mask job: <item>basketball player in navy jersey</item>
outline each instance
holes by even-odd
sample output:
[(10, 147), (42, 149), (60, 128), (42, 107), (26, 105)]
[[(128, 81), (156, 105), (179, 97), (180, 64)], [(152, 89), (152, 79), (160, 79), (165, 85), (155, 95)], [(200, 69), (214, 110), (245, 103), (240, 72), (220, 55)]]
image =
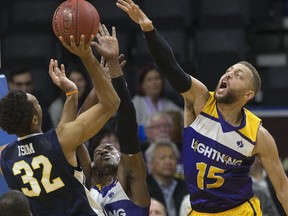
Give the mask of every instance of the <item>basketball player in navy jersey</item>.
[[(57, 61), (50, 60), (49, 73), (54, 83), (66, 93), (67, 97), (60, 122), (56, 129), (54, 129), (42, 134), (41, 127), (42, 117), (41, 108), (36, 98), (32, 95), (18, 90), (12, 91), (0, 101), (0, 127), (9, 134), (15, 134), (19, 137), (17, 141), (8, 145), (2, 150), (1, 157), (1, 168), (9, 188), (21, 191), (28, 197), (33, 215), (51, 215), (56, 216), (83, 215), (105, 215), (101, 206), (91, 199), (89, 191), (84, 186), (84, 179), (83, 172), (76, 156), (76, 148), (97, 133), (107, 121), (116, 111), (119, 105), (120, 101), (111, 83), (106, 78), (102, 71), (101, 65), (93, 54), (90, 45), (95, 43), (93, 40), (94, 36), (91, 36), (88, 44), (84, 45), (85, 36), (81, 35), (80, 47), (75, 45), (75, 41), (73, 36), (71, 36), (71, 46), (69, 46), (60, 38), (64, 46), (71, 52), (79, 56), (89, 72), (94, 87), (90, 94), (97, 94), (99, 102), (88, 110), (76, 118), (78, 97), (76, 85), (66, 77), (64, 65), (59, 70)], [(101, 55), (109, 55), (110, 51), (109, 43), (103, 42), (98, 36), (98, 42), (95, 46), (101, 51)]]
[[(104, 24), (100, 30), (101, 35), (106, 35), (106, 39), (110, 41), (110, 45), (114, 47), (116, 51), (113, 58), (107, 59), (106, 57), (107, 68), (109, 68), (109, 76), (114, 87), (121, 100), (117, 114), (116, 131), (120, 146), (120, 152), (111, 144), (107, 143), (99, 145), (94, 152), (93, 162), (94, 166), (91, 171), (90, 161), (87, 163), (85, 168), (89, 170), (87, 176), (92, 176), (90, 188), (91, 188), (91, 194), (97, 202), (101, 204), (109, 215), (144, 216), (149, 215), (150, 198), (146, 183), (146, 169), (144, 160), (141, 152), (137, 133), (136, 112), (130, 97), (129, 91), (121, 68), (121, 64), (118, 63), (118, 55), (119, 51), (115, 28), (113, 28), (111, 37)], [(85, 160), (87, 159), (89, 157), (88, 153)]]
[(271, 135), (261, 124), (261, 120), (243, 106), (255, 96), (261, 85), (261, 81), (258, 72), (250, 63), (242, 61), (228, 68), (221, 78), (214, 92), (209, 92), (206, 86), (198, 80), (184, 72), (177, 62), (169, 46), (153, 26), (152, 22), (132, 0), (117, 0), (117, 6), (129, 15), (132, 20), (140, 26), (144, 34), (152, 56), (159, 69), (168, 79), (173, 87), (184, 97), (185, 103), (184, 117), (183, 150), (182, 154), (185, 178), (190, 195), (192, 210), (188, 215), (261, 215), (259, 201), (254, 195), (252, 189), (252, 182), (249, 176), (249, 169), (253, 163), (255, 156), (259, 157), (275, 189), (278, 198), (288, 215), (288, 180), (278, 155), (277, 145)]

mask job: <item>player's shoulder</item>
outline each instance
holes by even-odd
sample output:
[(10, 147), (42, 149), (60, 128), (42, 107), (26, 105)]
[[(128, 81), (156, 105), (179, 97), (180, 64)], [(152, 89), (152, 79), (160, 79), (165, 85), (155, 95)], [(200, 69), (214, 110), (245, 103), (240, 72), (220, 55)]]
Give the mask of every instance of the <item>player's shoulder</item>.
[(264, 151), (270, 151), (276, 147), (276, 143), (275, 143), (274, 139), (268, 130), (262, 125), (261, 124), (257, 133), (257, 139), (255, 147), (256, 147), (254, 151), (256, 152), (254, 153), (260, 153)]

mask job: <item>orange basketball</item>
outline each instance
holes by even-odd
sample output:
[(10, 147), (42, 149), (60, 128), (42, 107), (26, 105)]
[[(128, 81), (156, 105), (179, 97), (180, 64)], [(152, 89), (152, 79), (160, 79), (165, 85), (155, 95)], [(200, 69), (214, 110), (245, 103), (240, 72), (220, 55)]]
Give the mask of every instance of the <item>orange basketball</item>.
[(54, 33), (57, 37), (62, 36), (66, 43), (70, 44), (70, 35), (74, 35), (76, 43), (78, 46), (80, 41), (80, 37), (83, 33), (85, 36), (85, 44), (89, 41), (91, 35), (96, 35), (98, 31), (100, 23), (100, 18), (98, 12), (94, 6), (90, 3), (85, 0), (67, 0), (60, 4), (57, 8), (54, 13), (52, 23)]

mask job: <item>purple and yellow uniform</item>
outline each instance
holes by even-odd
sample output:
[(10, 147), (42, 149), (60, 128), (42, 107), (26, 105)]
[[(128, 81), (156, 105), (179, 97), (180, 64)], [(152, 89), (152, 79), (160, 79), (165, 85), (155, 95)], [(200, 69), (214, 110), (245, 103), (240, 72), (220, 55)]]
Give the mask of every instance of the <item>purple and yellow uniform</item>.
[[(192, 124), (184, 129), (183, 140), (183, 151), (182, 155), (183, 159), (185, 178), (191, 198), (190, 198), (192, 209), (198, 212), (214, 213), (227, 211), (241, 205), (254, 197), (252, 186), (252, 181), (249, 175), (249, 170), (254, 161), (254, 157), (252, 154), (261, 120), (248, 110), (244, 109), (242, 111), (243, 118), (240, 126), (235, 127), (226, 122), (222, 117), (217, 107), (214, 97), (214, 93), (210, 92), (210, 97), (203, 109)], [(254, 208), (253, 203), (251, 203), (251, 208)], [(258, 205), (254, 207), (258, 210)]]

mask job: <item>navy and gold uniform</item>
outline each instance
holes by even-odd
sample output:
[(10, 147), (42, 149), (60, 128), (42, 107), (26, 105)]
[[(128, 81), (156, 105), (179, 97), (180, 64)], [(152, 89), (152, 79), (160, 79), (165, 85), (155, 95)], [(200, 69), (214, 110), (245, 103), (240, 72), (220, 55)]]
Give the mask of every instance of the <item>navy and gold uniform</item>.
[[(222, 117), (217, 107), (214, 97), (214, 93), (210, 92), (210, 97), (202, 111), (190, 126), (184, 128), (183, 141), (183, 151), (182, 155), (183, 159), (185, 178), (191, 198), (190, 198), (192, 209), (198, 212), (214, 213), (219, 212), (223, 212), (235, 208), (252, 199), (253, 203), (251, 202), (248, 206), (255, 209), (259, 209), (259, 202), (253, 201), (252, 181), (249, 175), (249, 170), (254, 161), (254, 157), (252, 154), (261, 120), (249, 111), (243, 108), (242, 113), (243, 118), (240, 126), (235, 127), (226, 122)], [(256, 202), (258, 206), (253, 206)]]
[(108, 185), (103, 187), (103, 189), (100, 185), (94, 186), (91, 190), (91, 194), (93, 198), (98, 202), (96, 203), (100, 203), (106, 211), (108, 215), (112, 215), (139, 216), (145, 216), (149, 215), (149, 207), (141, 207), (133, 203), (130, 199), (126, 194), (120, 183), (117, 179), (115, 179)]
[(81, 215), (104, 215), (101, 207), (90, 197), (90, 194), (83, 184), (84, 180), (82, 169), (77, 169), (68, 163), (63, 153), (54, 129), (43, 134), (34, 134), (23, 137), (17, 141), (8, 145), (2, 152), (1, 157), (1, 168), (9, 188), (21, 191), (29, 198), (32, 212), (35, 216), (39, 215), (43, 216), (48, 215), (58, 216)]

